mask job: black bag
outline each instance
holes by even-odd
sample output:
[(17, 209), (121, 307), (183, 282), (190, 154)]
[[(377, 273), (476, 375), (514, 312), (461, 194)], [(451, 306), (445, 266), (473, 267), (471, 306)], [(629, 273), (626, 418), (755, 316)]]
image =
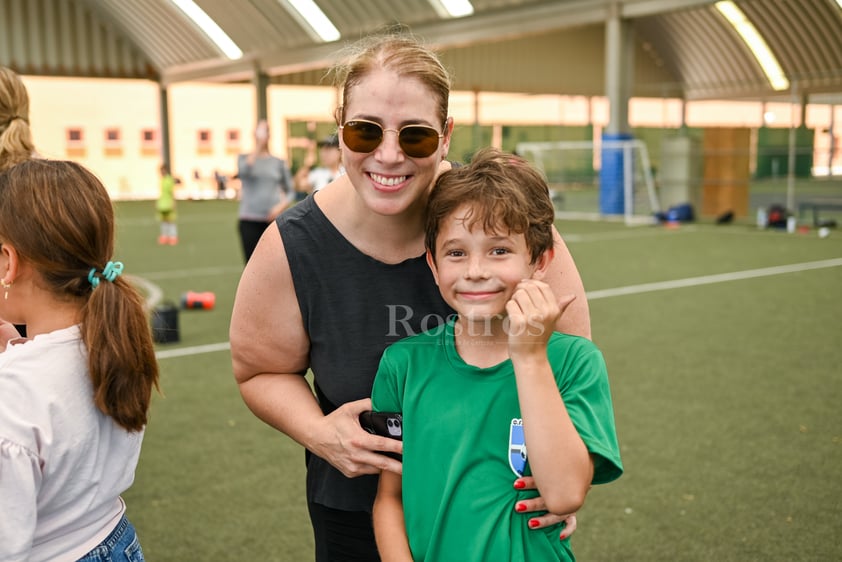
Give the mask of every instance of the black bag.
[(173, 343), (180, 341), (178, 318), (178, 309), (174, 302), (165, 302), (153, 309), (151, 321), (153, 341), (156, 343)]
[(786, 226), (788, 214), (786, 208), (778, 204), (772, 204), (767, 211), (767, 226), (775, 228), (785, 228)]

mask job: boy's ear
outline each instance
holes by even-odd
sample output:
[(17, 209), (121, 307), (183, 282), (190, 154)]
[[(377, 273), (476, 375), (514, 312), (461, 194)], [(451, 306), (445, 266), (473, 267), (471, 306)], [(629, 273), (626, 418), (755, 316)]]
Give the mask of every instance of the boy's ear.
[(554, 248), (550, 248), (540, 255), (536, 260), (534, 264), (535, 269), (533, 271), (532, 278), (539, 280), (543, 279), (550, 264), (554, 256)]
[(432, 252), (430, 250), (426, 250), (426, 260), (429, 267), (434, 277), (435, 282), (438, 286), (439, 282), (437, 268)]

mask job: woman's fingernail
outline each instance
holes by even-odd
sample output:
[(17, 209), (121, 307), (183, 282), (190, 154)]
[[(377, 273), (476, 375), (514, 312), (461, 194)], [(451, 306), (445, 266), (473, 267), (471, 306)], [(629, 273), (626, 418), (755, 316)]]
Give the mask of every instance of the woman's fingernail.
[(514, 487), (516, 489), (521, 489), (525, 488), (525, 482), (521, 480), (517, 480), (516, 482), (515, 480)]
[(516, 504), (516, 511), (519, 512), (523, 512), (527, 510), (526, 505), (523, 503), (520, 503)]
[(531, 519), (528, 524), (530, 528), (535, 528), (539, 526), (540, 524), (540, 522), (536, 519)]
[(559, 535), (559, 540), (563, 541), (566, 538), (563, 532)]

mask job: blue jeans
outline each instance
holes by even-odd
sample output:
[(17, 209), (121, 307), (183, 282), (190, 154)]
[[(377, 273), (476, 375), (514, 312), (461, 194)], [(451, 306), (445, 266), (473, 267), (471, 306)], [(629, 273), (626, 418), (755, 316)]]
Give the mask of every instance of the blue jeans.
[(135, 529), (124, 514), (119, 523), (104, 541), (76, 562), (144, 562), (145, 560)]

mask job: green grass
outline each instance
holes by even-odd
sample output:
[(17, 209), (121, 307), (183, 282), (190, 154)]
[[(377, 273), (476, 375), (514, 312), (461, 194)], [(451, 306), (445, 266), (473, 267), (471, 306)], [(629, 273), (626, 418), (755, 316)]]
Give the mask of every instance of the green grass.
[[(842, 266), (826, 268), (590, 300), (594, 338), (605, 354), (610, 373), (619, 436), (626, 474), (614, 483), (592, 489), (572, 544), (580, 561), (842, 560), (842, 545), (836, 536), (842, 516), (842, 328)], [(312, 560), (312, 540), (304, 499), (303, 450), (286, 437), (260, 423), (242, 403), (232, 376), (228, 351), (160, 359), (163, 395), (156, 397), (134, 486), (125, 494), (129, 516), (136, 525), (147, 559), (165, 561)], [(842, 230), (820, 240), (813, 229), (808, 235), (759, 230), (750, 224), (628, 228), (616, 223), (563, 222), (557, 226), (566, 237), (589, 291), (842, 258)], [(180, 311), (181, 343), (158, 346), (160, 352), (226, 341), (231, 306), (242, 266), (234, 202), (180, 202), (179, 246), (159, 247), (152, 202), (119, 203), (118, 258), (126, 263), (126, 271), (160, 285), (167, 299), (177, 300), (187, 290), (216, 292), (215, 310)]]

